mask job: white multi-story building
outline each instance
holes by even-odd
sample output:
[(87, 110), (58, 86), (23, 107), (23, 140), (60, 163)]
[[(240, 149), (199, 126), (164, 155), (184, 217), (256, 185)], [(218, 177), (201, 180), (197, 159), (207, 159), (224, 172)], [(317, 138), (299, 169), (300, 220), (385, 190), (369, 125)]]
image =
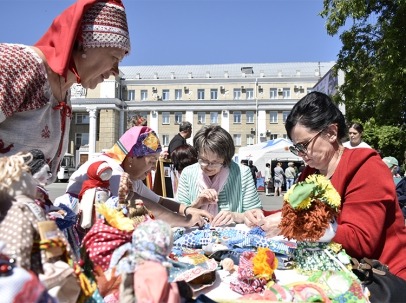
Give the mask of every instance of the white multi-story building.
[[(309, 62), (195, 65), (169, 66), (120, 66), (120, 77), (112, 77), (99, 85), (95, 90), (85, 90), (79, 86), (73, 86), (72, 91), (73, 119), (70, 134), (69, 152), (84, 159), (112, 146), (127, 128), (129, 115), (140, 114), (146, 118), (149, 126), (157, 132), (163, 146), (167, 146), (174, 135), (178, 133), (178, 125), (183, 121), (192, 122), (194, 134), (202, 125), (218, 124), (228, 131), (234, 139), (237, 153), (239, 147), (286, 136), (284, 122), (294, 104), (301, 98), (312, 90), (314, 85), (332, 68), (335, 62), (330, 62)], [(193, 135), (188, 142), (192, 143)]]

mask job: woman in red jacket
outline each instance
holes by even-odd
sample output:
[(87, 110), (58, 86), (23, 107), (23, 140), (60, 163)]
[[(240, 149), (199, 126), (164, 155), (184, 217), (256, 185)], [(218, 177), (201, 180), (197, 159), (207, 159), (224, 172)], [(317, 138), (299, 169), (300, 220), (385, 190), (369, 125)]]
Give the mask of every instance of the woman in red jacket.
[[(303, 181), (310, 174), (318, 173), (327, 177), (341, 196), (341, 212), (337, 219), (338, 227), (332, 241), (340, 243), (349, 255), (357, 258), (366, 257), (379, 260), (390, 267), (390, 272), (406, 280), (406, 232), (403, 215), (398, 203), (394, 182), (390, 172), (376, 151), (372, 149), (348, 149), (343, 147), (341, 143), (346, 131), (345, 119), (342, 113), (327, 95), (317, 92), (312, 92), (300, 100), (293, 108), (286, 121), (285, 126), (288, 136), (296, 144), (290, 147), (291, 152), (302, 157), (307, 166), (298, 180)], [(278, 226), (281, 217), (280, 212), (261, 219), (260, 214), (253, 211), (246, 213), (247, 219), (254, 225), (260, 226), (266, 231), (268, 236), (273, 236), (279, 233)], [(379, 176), (378, 182), (370, 176)]]

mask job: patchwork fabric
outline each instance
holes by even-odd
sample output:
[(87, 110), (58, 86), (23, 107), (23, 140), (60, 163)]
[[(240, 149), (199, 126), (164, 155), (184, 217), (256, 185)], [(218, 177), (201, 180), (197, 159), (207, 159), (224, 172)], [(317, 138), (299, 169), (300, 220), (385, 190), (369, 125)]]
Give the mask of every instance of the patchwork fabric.
[(259, 247), (268, 248), (275, 253), (287, 255), (291, 256), (295, 248), (295, 244), (292, 242), (287, 242), (277, 241), (266, 238), (264, 233), (259, 232), (257, 228), (255, 228), (250, 231), (245, 231), (237, 230), (231, 227), (223, 227), (211, 228), (205, 225), (205, 229), (200, 230), (195, 230), (187, 234), (182, 233), (178, 234), (178, 238), (174, 242), (174, 249), (178, 249), (179, 247), (200, 248), (211, 243), (225, 244), (230, 250), (237, 251), (253, 250)]

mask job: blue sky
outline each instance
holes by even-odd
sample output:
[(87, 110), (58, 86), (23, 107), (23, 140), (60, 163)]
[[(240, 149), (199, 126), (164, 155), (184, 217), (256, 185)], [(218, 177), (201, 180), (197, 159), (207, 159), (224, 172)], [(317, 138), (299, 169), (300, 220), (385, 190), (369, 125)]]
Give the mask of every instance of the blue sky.
[[(204, 64), (289, 62), (318, 61), (335, 61), (342, 44), (338, 36), (330, 37), (325, 31), (325, 20), (317, 15), (322, 9), (323, 0), (153, 0), (123, 0), (127, 12), (132, 46), (131, 54), (123, 60), (122, 65), (181, 65)], [(53, 19), (75, 1), (71, 0), (0, 0), (1, 5), (0, 16), (2, 27), (0, 31), (0, 42), (17, 43), (32, 45), (40, 38), (50, 25)]]

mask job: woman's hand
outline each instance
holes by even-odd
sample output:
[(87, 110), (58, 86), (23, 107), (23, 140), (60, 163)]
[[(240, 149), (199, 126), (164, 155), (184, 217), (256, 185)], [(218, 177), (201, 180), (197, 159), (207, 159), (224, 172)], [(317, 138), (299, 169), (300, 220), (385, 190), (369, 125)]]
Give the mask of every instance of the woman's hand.
[(221, 226), (230, 224), (236, 221), (235, 218), (235, 217), (233, 212), (222, 210), (224, 211), (221, 211), (216, 215), (211, 223), (211, 226), (215, 227), (216, 226)]
[(277, 213), (273, 214), (264, 218), (258, 222), (258, 226), (260, 226), (262, 230), (266, 231), (266, 237), (270, 238), (276, 236), (280, 233), (280, 229), (278, 227), (279, 223), (280, 225), (281, 217), (281, 211)]
[(254, 209), (250, 210), (247, 210), (244, 214), (244, 222), (248, 227), (252, 228), (258, 226), (259, 226), (259, 222), (264, 218), (264, 215), (261, 209)]
[(205, 220), (205, 224), (206, 223), (212, 222), (213, 218), (213, 215), (211, 214), (206, 210), (199, 209), (191, 207), (190, 207), (186, 209), (186, 215), (193, 214), (195, 214), (201, 216)]
[(206, 217), (201, 216), (199, 213), (195, 212), (189, 214), (189, 210), (188, 208), (188, 213), (186, 216), (187, 223), (185, 227), (192, 227), (198, 225), (199, 227), (203, 227), (207, 222), (205, 218)]
[(191, 206), (195, 208), (199, 208), (204, 205), (216, 202), (218, 201), (218, 194), (216, 190), (212, 189), (205, 189), (200, 193), (198, 197), (191, 205)]

